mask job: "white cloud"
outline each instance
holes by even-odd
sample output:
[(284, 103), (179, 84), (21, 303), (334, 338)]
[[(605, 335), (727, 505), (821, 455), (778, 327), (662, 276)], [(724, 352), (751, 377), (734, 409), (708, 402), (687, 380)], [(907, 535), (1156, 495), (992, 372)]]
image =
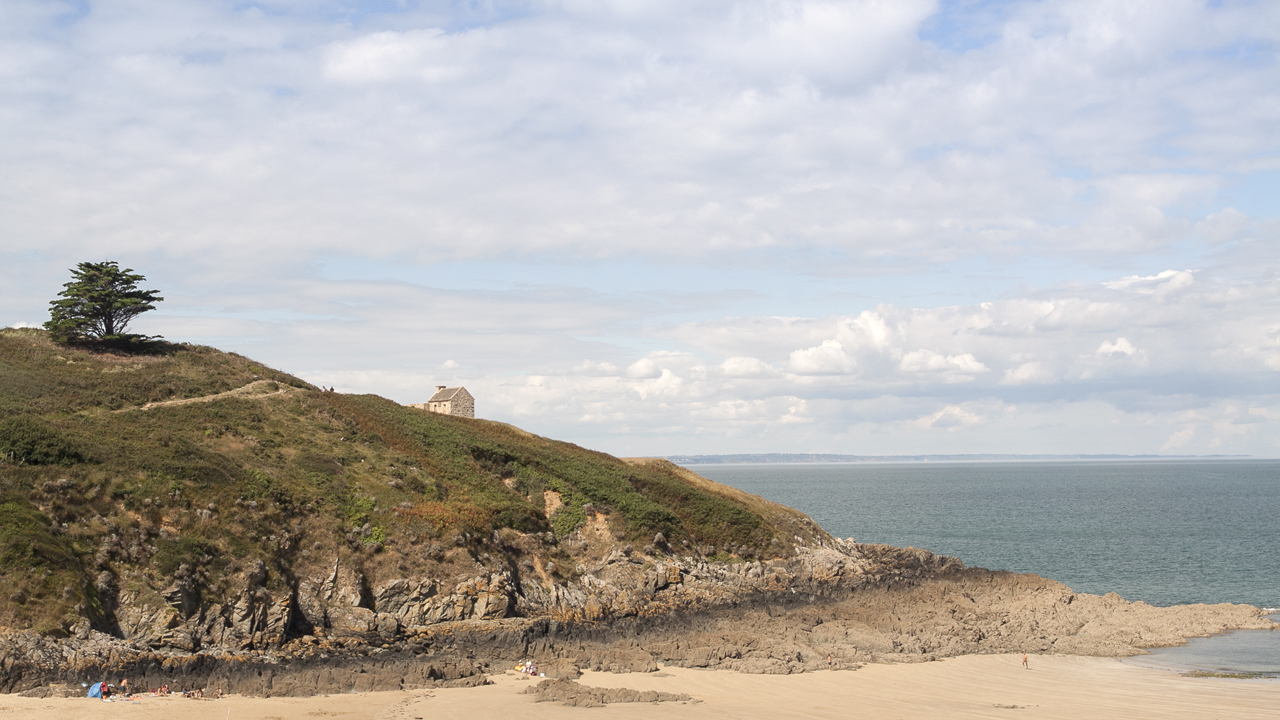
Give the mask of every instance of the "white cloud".
[(1119, 337), (1114, 342), (1104, 340), (1099, 346), (1095, 353), (1098, 357), (1120, 355), (1131, 356), (1138, 352), (1136, 348), (1124, 337)]
[(833, 375), (853, 372), (857, 362), (844, 352), (842, 344), (837, 340), (829, 339), (814, 347), (791, 351), (787, 365), (788, 371), (800, 375)]
[(720, 365), (720, 369), (726, 377), (742, 378), (759, 377), (775, 375), (777, 371), (773, 367), (757, 358), (736, 356), (724, 360)]
[(807, 424), (814, 422), (814, 419), (806, 414), (808, 409), (806, 401), (800, 398), (787, 398), (790, 402), (786, 413), (778, 419), (778, 423), (782, 425)]
[(949, 405), (932, 414), (918, 419), (917, 423), (920, 427), (944, 430), (953, 432), (979, 424), (984, 418), (959, 406)]
[(349, 82), (381, 82), (408, 77), (416, 77), (426, 80), (445, 79), (460, 72), (457, 67), (434, 65), (432, 56), (446, 55), (446, 42), (441, 29), (432, 29), (404, 32), (384, 31), (332, 44), (326, 54), (324, 74), (328, 78)]
[(1005, 371), (1002, 383), (1009, 385), (1018, 385), (1036, 383), (1050, 383), (1058, 378), (1045, 363), (1038, 361), (1030, 361), (1018, 365)]
[(1188, 445), (1194, 437), (1196, 432), (1195, 427), (1188, 427), (1174, 432), (1161, 447), (1162, 452), (1181, 449)]
[(990, 369), (976, 359), (972, 353), (965, 353), (958, 355), (945, 355), (926, 349), (920, 349), (905, 354), (899, 364), (900, 370), (910, 373), (942, 373), (947, 378), (946, 382), (965, 382), (973, 379), (973, 375), (990, 371)]
[(1106, 287), (1115, 290), (1126, 290), (1137, 293), (1154, 295), (1157, 299), (1162, 300), (1174, 293), (1189, 287), (1194, 283), (1193, 271), (1184, 271), (1166, 270), (1153, 276), (1130, 276), (1104, 283)]
[(588, 360), (584, 360), (583, 362), (573, 367), (572, 371), (577, 374), (601, 376), (613, 376), (618, 374), (619, 369), (617, 365), (607, 362), (596, 362)]
[(646, 379), (657, 378), (662, 375), (662, 370), (655, 359), (647, 357), (636, 361), (627, 367), (626, 373), (627, 377), (635, 379)]

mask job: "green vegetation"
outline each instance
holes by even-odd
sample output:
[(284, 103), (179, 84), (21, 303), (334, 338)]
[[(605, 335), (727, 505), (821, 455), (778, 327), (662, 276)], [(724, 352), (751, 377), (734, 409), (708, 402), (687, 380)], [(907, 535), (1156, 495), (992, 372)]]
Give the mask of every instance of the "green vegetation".
[(29, 626), (46, 633), (64, 635), (83, 613), (92, 618), (101, 619), (101, 612), (92, 587), (85, 576), (83, 563), (73, 547), (59, 537), (49, 518), (34, 507), (27, 499), (10, 494), (0, 495), (0, 588), (4, 588), (5, 597), (0, 598), (0, 626), (16, 624)]
[(50, 302), (51, 319), (44, 324), (52, 338), (59, 342), (69, 342), (89, 338), (110, 343), (126, 343), (145, 338), (125, 333), (129, 322), (140, 314), (154, 309), (154, 304), (163, 300), (155, 290), (140, 290), (137, 285), (146, 278), (127, 268), (122, 270), (114, 260), (98, 263), (81, 262), (72, 272), (72, 279), (59, 294), (60, 298)]
[(673, 474), (659, 469), (633, 466), (617, 458), (569, 444), (533, 436), (503, 424), (424, 413), (375, 396), (350, 396), (326, 394), (324, 398), (345, 416), (353, 418), (362, 432), (372, 433), (396, 449), (418, 459), (429, 474), (441, 480), (450, 492), (444, 506), (454, 505), (454, 514), (464, 507), (473, 508), (471, 519), (479, 524), (468, 531), (507, 527), (525, 531), (544, 531), (546, 521), (540, 511), (543, 490), (560, 492), (562, 507), (550, 518), (553, 531), (563, 538), (586, 520), (585, 505), (621, 518), (621, 539), (644, 540), (659, 532), (674, 540), (685, 539), (711, 545), (736, 544), (760, 552), (774, 535), (758, 515), (727, 498), (690, 485)]
[(19, 416), (0, 421), (0, 458), (9, 463), (38, 465), (61, 464), (69, 464), (83, 460), (82, 455), (57, 432), (42, 422), (34, 418)]
[[(379, 397), (334, 394), (236, 355), (204, 347), (166, 343), (154, 354), (122, 356), (84, 346), (57, 346), (42, 330), (0, 330), (0, 515), (0, 570), (7, 595), (0, 597), (0, 625), (39, 627), (48, 632), (65, 632), (80, 615), (108, 625), (116, 586), (151, 598), (181, 577), (198, 579), (207, 602), (226, 601), (233, 574), (262, 561), (270, 588), (332, 564), (334, 553), (363, 555), (370, 564), (397, 573), (428, 573), (448, 548), (517, 568), (525, 537), (563, 561), (566, 551), (555, 546), (590, 521), (620, 541), (647, 546), (660, 531), (671, 546), (726, 561), (785, 553), (793, 527), (779, 540), (777, 512), (794, 513), (704, 480), (692, 481), (668, 463), (638, 464), (527, 433), (505, 424), (425, 413)], [(560, 506), (547, 517), (548, 501)]]

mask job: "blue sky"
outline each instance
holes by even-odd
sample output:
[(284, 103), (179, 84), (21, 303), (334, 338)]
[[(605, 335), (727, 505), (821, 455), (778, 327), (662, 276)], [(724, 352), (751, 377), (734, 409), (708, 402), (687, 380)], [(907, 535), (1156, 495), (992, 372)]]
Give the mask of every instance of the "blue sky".
[(1257, 2), (712, 1), (480, 2), (2, 2), (0, 11), (0, 325), (38, 325), (75, 262), (113, 258), (145, 274), (167, 299), (137, 329), (241, 352), (325, 385), (419, 403), (437, 383), (463, 383), (477, 396), (480, 415), (618, 454), (753, 452), (1280, 454), (1280, 207), (1279, 5)]

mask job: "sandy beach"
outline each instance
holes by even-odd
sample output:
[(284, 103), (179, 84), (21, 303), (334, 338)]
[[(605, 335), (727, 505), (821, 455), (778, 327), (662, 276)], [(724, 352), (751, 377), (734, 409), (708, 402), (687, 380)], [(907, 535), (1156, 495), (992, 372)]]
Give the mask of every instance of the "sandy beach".
[(1280, 705), (1280, 682), (1184, 677), (1176, 672), (1133, 665), (1117, 659), (1073, 656), (1031, 656), (1029, 669), (1023, 669), (1017, 655), (981, 655), (917, 664), (872, 664), (855, 671), (824, 671), (785, 676), (751, 675), (726, 671), (665, 668), (656, 673), (585, 673), (582, 685), (684, 693), (695, 698), (690, 702), (618, 704), (594, 708), (565, 707), (554, 703), (536, 703), (521, 692), (538, 681), (511, 672), (493, 677), (493, 684), (484, 687), (288, 698), (229, 697), (221, 700), (143, 697), (135, 703), (107, 703), (85, 699), (40, 699), (0, 695), (0, 718), (60, 719), (65, 718), (130, 718), (148, 720), (180, 716), (187, 720), (312, 720), (319, 717), (346, 720), (469, 720), (508, 717), (530, 720), (567, 718), (697, 720), (716, 718), (899, 718), (904, 720), (941, 718), (1069, 718), (1094, 717), (1139, 718), (1274, 718)]

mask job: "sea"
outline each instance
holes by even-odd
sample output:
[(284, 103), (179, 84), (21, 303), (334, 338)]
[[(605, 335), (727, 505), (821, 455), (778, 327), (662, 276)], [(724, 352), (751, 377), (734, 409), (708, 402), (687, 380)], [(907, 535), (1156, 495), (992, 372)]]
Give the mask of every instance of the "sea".
[[(1033, 573), (1062, 582), (1078, 593), (1117, 593), (1129, 600), (1158, 605), (1232, 602), (1276, 609), (1280, 604), (1280, 460), (1222, 459), (1153, 460), (854, 463), (701, 464), (688, 466), (705, 477), (801, 510), (834, 535), (864, 542), (923, 548), (937, 554), (955, 556), (969, 566)], [(1177, 647), (1156, 649), (1143, 660), (1171, 667), (1280, 676), (1280, 631), (1238, 631)]]

